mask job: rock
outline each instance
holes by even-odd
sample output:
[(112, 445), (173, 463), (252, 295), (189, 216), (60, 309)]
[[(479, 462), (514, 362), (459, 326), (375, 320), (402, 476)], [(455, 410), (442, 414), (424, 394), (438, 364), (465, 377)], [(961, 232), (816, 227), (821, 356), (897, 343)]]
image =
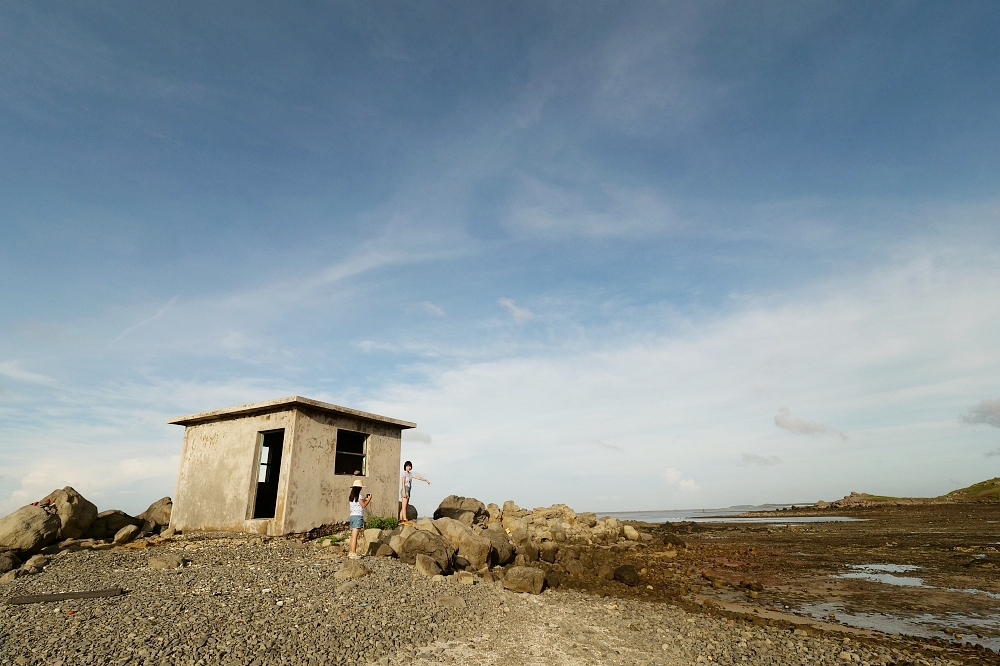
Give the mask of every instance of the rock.
[(401, 551), (403, 543), (405, 539), (400, 535), (398, 534), (391, 537), (388, 546), (397, 554)]
[(491, 525), (491, 527), (483, 532), (482, 536), (489, 540), (491, 547), (490, 562), (491, 566), (503, 565), (508, 563), (514, 558), (514, 549), (513, 545), (508, 538), (506, 532), (500, 527)]
[(467, 605), (465, 601), (462, 597), (454, 595), (440, 595), (435, 598), (435, 604), (442, 607), (460, 609), (465, 608)]
[(554, 572), (550, 572), (545, 575), (545, 584), (547, 587), (555, 589), (560, 587), (562, 583), (562, 578), (558, 573)]
[(425, 517), (415, 522), (412, 526), (417, 530), (429, 531), (437, 534), (441, 534), (437, 528), (434, 524), (433, 520), (429, 518)]
[(335, 580), (350, 580), (363, 577), (369, 573), (369, 570), (362, 565), (356, 560), (348, 560), (334, 575)]
[(14, 552), (4, 552), (0, 554), (0, 574), (3, 574), (20, 567), (21, 562)]
[(539, 558), (543, 561), (551, 563), (555, 563), (558, 552), (558, 546), (551, 542), (544, 542), (539, 550)]
[(120, 530), (127, 525), (134, 525), (140, 528), (144, 525), (145, 520), (133, 517), (119, 510), (109, 510), (97, 514), (96, 517), (84, 534), (84, 538), (97, 539), (110, 539)]
[(456, 579), (460, 584), (471, 585), (475, 582), (475, 576), (473, 573), (465, 571), (460, 571), (455, 574)]
[(369, 528), (362, 531), (364, 539), (367, 544), (371, 544), (380, 540), (382, 536), (382, 530), (378, 528)]
[(113, 542), (116, 544), (125, 544), (135, 538), (139, 531), (138, 527), (134, 525), (127, 525), (114, 534)]
[(396, 555), (395, 551), (388, 545), (383, 543), (380, 543), (374, 555), (380, 557), (395, 557)]
[(14, 581), (14, 580), (22, 575), (22, 572), (18, 569), (14, 569), (3, 574), (0, 578), (0, 583), (9, 583)]
[(464, 569), (471, 568), (471, 565), (469, 561), (460, 555), (456, 555), (453, 561), (453, 564), (456, 569)]
[(163, 497), (152, 504), (136, 518), (153, 523), (153, 528), (151, 531), (159, 531), (169, 525), (172, 508), (172, 501), (170, 497)]
[(596, 514), (592, 512), (586, 512), (577, 514), (577, 524), (583, 527), (592, 528), (596, 525)]
[(338, 594), (342, 594), (350, 591), (359, 586), (359, 582), (356, 580), (348, 580), (335, 588), (335, 592)]
[(663, 536), (663, 541), (664, 545), (673, 545), (680, 548), (686, 548), (686, 544), (681, 538), (674, 534), (667, 534)]
[(605, 564), (600, 567), (598, 574), (598, 577), (605, 580), (614, 580), (614, 568), (607, 564)]
[(571, 559), (566, 562), (565, 566), (567, 573), (575, 576), (579, 576), (584, 574), (586, 570), (585, 566), (578, 559)]
[(488, 523), (492, 524), (495, 523), (500, 523), (502, 520), (502, 511), (499, 506), (494, 503), (490, 503), (487, 507), (488, 519)]
[(70, 486), (51, 492), (39, 503), (53, 507), (61, 522), (60, 538), (78, 538), (86, 531), (97, 515), (97, 507), (86, 499)]
[(384, 546), (390, 550), (392, 549), (380, 542), (376, 542), (368, 543), (363, 550), (364, 554), (370, 556), (376, 556), (380, 547)]
[(474, 568), (478, 570), (487, 564), (491, 549), (491, 543), (489, 539), (478, 534), (461, 522), (452, 518), (445, 517), (436, 519), (434, 523), (441, 533), (445, 537), (456, 547), (458, 555), (464, 558)]
[(420, 529), (415, 532), (404, 541), (399, 552), (400, 560), (408, 564), (414, 564), (418, 554), (423, 554), (434, 560), (443, 571), (449, 570), (455, 552), (455, 548), (448, 539), (436, 532)]
[(536, 594), (540, 594), (544, 584), (544, 574), (541, 570), (531, 567), (515, 566), (507, 570), (503, 580), (503, 588), (516, 592)]
[(489, 515), (484, 504), (476, 499), (452, 495), (445, 498), (433, 514), (434, 519), (448, 517), (459, 521), (470, 527), (474, 524), (483, 524), (487, 522)]
[(439, 563), (431, 557), (422, 553), (418, 553), (415, 557), (415, 566), (418, 573), (427, 576), (434, 576), (442, 574), (442, 569)]
[(153, 557), (148, 560), (148, 566), (150, 569), (159, 570), (173, 569), (183, 567), (185, 561), (183, 557), (174, 553), (167, 553)]
[(633, 587), (638, 585), (640, 581), (638, 572), (636, 570), (632, 565), (622, 565), (615, 569), (613, 573), (613, 578), (626, 585)]
[(62, 524), (60, 518), (56, 515), (48, 513), (43, 507), (30, 505), (21, 508), (0, 520), (0, 549), (28, 552), (33, 552), (55, 541), (58, 537)]
[(622, 529), (624, 535), (626, 539), (634, 541), (638, 541), (640, 539), (639, 532), (633, 526), (629, 525), (625, 525)]
[(24, 571), (29, 571), (33, 569), (37, 569), (40, 570), (50, 562), (49, 558), (43, 555), (35, 555), (27, 560), (20, 568)]

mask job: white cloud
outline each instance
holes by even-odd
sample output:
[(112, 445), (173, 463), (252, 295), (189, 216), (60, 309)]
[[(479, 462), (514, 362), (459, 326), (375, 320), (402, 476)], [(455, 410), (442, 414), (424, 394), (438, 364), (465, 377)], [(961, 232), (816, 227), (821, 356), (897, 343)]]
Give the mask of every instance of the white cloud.
[(984, 424), (1000, 428), (1000, 399), (993, 400), (985, 399), (978, 404), (968, 409), (966, 413), (959, 416), (959, 421), (966, 424)]
[(743, 453), (740, 464), (746, 466), (752, 465), (769, 466), (780, 464), (782, 461), (778, 456), (772, 455), (765, 456), (751, 453)]
[(498, 299), (498, 303), (507, 309), (516, 323), (521, 324), (525, 323), (533, 318), (534, 314), (528, 309), (519, 307), (512, 299), (506, 297)]
[(402, 434), (402, 440), (405, 442), (417, 442), (425, 444), (432, 444), (432, 439), (431, 434), (411, 429), (409, 430), (404, 430)]
[(843, 440), (848, 440), (848, 434), (832, 428), (824, 424), (803, 419), (791, 416), (788, 408), (782, 407), (774, 418), (775, 425), (782, 429), (797, 433), (810, 435), (825, 433), (834, 434), (838, 436)]
[(681, 471), (674, 468), (667, 468), (665, 472), (665, 477), (669, 483), (678, 489), (683, 492), (695, 492), (701, 489), (693, 479), (684, 479)]

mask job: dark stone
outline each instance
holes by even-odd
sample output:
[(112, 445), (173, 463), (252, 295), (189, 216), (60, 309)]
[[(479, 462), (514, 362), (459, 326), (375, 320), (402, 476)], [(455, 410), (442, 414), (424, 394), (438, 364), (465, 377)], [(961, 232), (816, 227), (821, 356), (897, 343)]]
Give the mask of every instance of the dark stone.
[(554, 589), (560, 587), (562, 583), (562, 578), (558, 573), (554, 572), (549, 572), (545, 577), (545, 585), (550, 588)]
[(381, 557), (395, 557), (396, 555), (395, 551), (393, 551), (391, 547), (383, 543), (379, 543), (374, 555)]
[(551, 542), (544, 542), (539, 550), (539, 556), (541, 560), (550, 563), (555, 563), (558, 552), (558, 546)]
[(634, 567), (630, 565), (622, 565), (615, 569), (613, 574), (614, 579), (628, 586), (633, 587), (638, 585), (640, 581), (638, 573)]
[(124, 527), (128, 525), (134, 525), (141, 528), (145, 524), (144, 520), (130, 516), (122, 511), (118, 510), (110, 510), (99, 513), (83, 535), (83, 538), (94, 539), (108, 539), (113, 538), (116, 533)]

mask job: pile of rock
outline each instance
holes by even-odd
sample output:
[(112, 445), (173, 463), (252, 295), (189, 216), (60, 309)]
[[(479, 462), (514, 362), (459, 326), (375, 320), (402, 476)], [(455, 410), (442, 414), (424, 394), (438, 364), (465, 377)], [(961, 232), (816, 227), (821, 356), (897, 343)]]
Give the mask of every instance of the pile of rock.
[[(501, 507), (495, 504), (486, 505), (473, 498), (450, 496), (435, 510), (433, 519), (427, 518), (389, 530), (365, 529), (358, 550), (371, 556), (397, 557), (430, 577), (454, 572), (460, 580), (472, 582), (474, 575), (489, 581), (500, 581), (505, 589), (539, 594), (545, 585), (558, 586), (562, 576), (582, 576), (588, 573), (631, 586), (640, 584), (639, 574), (631, 565), (611, 566), (605, 553), (613, 547), (622, 550), (653, 543), (664, 544), (664, 539), (642, 532), (611, 517), (598, 518), (592, 513), (578, 513), (563, 504), (525, 511), (509, 500)], [(685, 547), (683, 542), (675, 537), (667, 546)]]
[(0, 582), (10, 581), (19, 576), (39, 572), (48, 562), (46, 555), (62, 550), (95, 549), (99, 550), (127, 543), (138, 537), (160, 533), (169, 528), (172, 503), (169, 497), (161, 498), (136, 518), (118, 510), (98, 511), (96, 506), (70, 486), (52, 492), (40, 501), (20, 508), (0, 521)]

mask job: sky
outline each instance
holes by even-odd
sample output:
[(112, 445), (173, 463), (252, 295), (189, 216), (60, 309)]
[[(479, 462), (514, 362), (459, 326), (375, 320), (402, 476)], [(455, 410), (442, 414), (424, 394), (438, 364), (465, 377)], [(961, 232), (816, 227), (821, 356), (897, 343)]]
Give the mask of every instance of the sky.
[(995, 2), (323, 3), (3, 3), (0, 25), (0, 514), (69, 484), (103, 508), (136, 512), (174, 491), (182, 434), (169, 417), (296, 394), (413, 421), (401, 451), (433, 485), (415, 488), (413, 504), (427, 514), (449, 493), (531, 507), (563, 502), (581, 511), (652, 510), (837, 499), (851, 491), (930, 497), (1000, 474), (1000, 9)]

